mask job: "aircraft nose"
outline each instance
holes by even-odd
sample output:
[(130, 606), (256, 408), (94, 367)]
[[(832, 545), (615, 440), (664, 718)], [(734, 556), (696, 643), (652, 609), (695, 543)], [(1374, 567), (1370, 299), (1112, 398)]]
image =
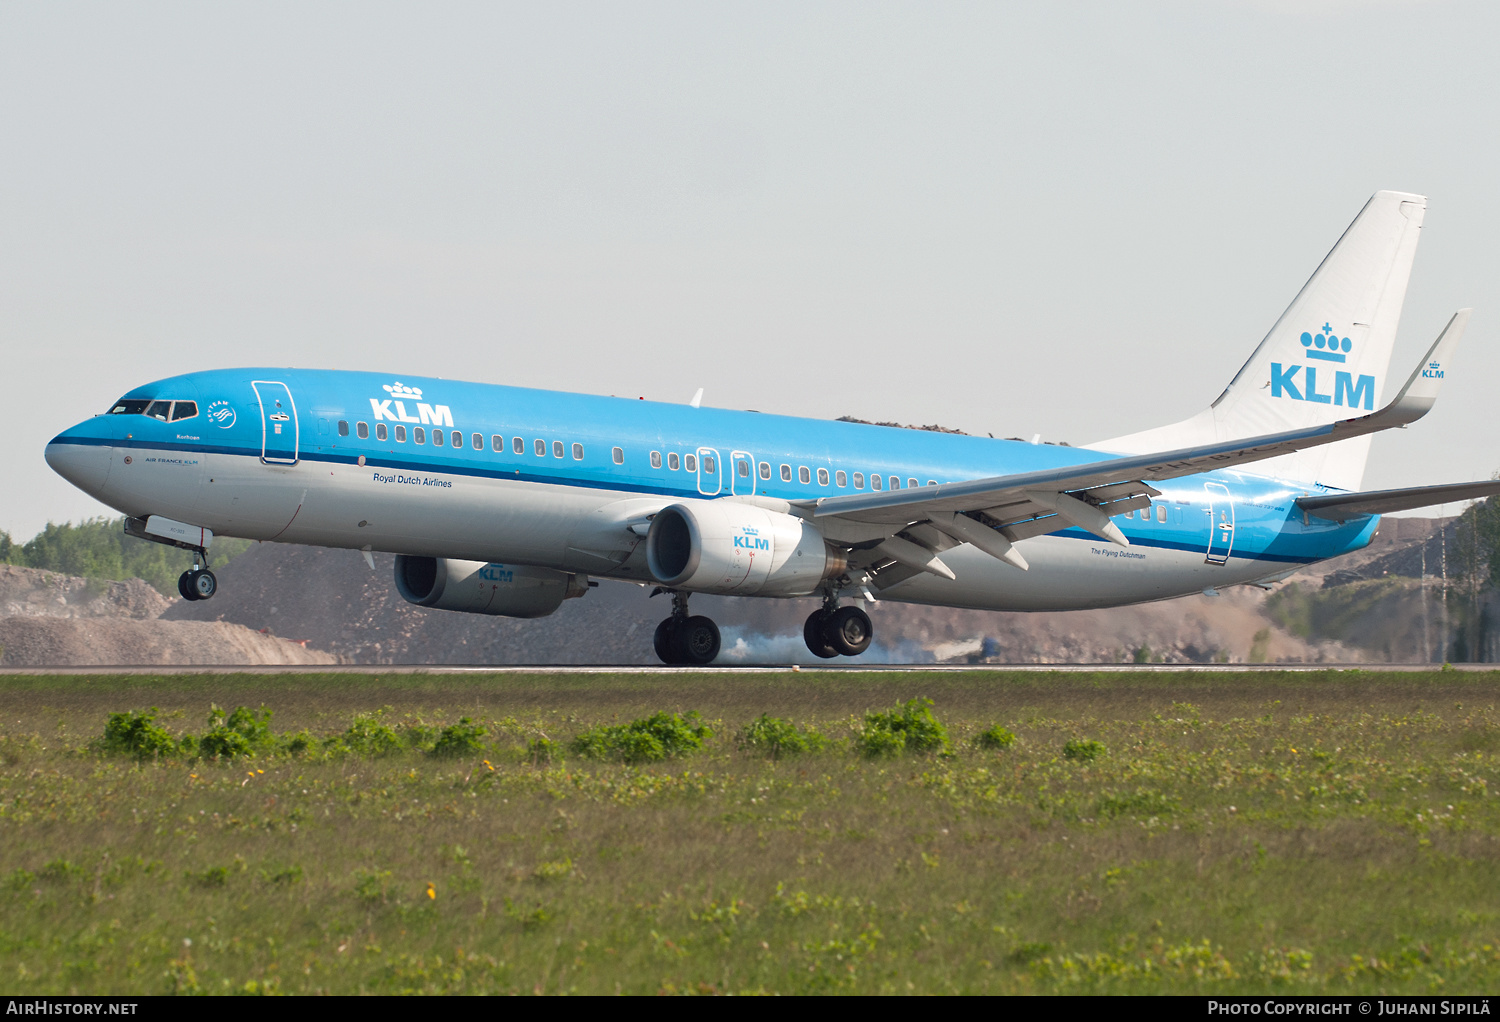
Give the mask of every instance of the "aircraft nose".
[(62, 477), (89, 494), (97, 496), (104, 489), (110, 470), (113, 450), (110, 445), (76, 435), (73, 429), (56, 436), (45, 448), (45, 458), (50, 467)]

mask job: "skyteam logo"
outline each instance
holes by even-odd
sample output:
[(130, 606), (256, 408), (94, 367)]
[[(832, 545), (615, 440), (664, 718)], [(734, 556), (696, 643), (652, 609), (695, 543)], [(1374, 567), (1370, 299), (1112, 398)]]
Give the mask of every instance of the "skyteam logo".
[(217, 400), (209, 405), (206, 414), (207, 419), (219, 428), (224, 429), (230, 428), (235, 424), (236, 414), (232, 406), (225, 400)]
[[(421, 401), (423, 394), (421, 388), (411, 387), (397, 381), (390, 385), (384, 385), (383, 389), (392, 396), (385, 400), (370, 398), (373, 418), (377, 421), (385, 420), (426, 425), (453, 427), (454, 421), (449, 406), (428, 404)], [(407, 401), (412, 403), (417, 414), (413, 416), (407, 412)]]
[(1333, 374), (1333, 393), (1319, 393), (1318, 366), (1310, 363), (1323, 362), (1345, 363), (1354, 346), (1349, 336), (1340, 338), (1330, 323), (1325, 323), (1317, 334), (1303, 332), (1300, 337), (1306, 363), (1284, 365), (1279, 362), (1271, 363), (1271, 397), (1373, 410), (1376, 378), (1372, 375), (1355, 376), (1350, 372), (1335, 370)]

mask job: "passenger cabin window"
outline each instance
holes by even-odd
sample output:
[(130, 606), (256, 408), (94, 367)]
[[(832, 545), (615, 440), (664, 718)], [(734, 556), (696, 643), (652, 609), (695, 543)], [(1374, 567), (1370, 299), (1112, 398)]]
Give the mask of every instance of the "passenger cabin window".
[(142, 415), (151, 403), (151, 399), (120, 399), (111, 409), (109, 414), (122, 415)]
[(482, 434), (478, 433), (473, 433), (471, 436), (471, 445), (474, 450), (483, 450), (484, 446), (484, 438)]
[(933, 486), (937, 485), (936, 480), (929, 479), (927, 482), (927, 486)]
[(464, 443), (463, 436), (461, 432), (455, 430), (451, 434), (451, 442), (453, 447), (457, 449), (461, 449)]
[(1167, 507), (1163, 504), (1158, 504), (1156, 507), (1156, 519), (1158, 523), (1166, 523), (1167, 519)]
[(497, 453), (504, 453), (505, 449), (505, 444), (504, 437), (499, 435), (492, 435), (491, 440), (492, 450)]
[(434, 429), (432, 432), (432, 442), (434, 446), (443, 446), (444, 442), (444, 434), (442, 430), (438, 429)]
[(736, 459), (736, 473), (738, 477), (745, 479), (750, 478), (751, 472), (751, 464), (748, 460), (740, 459)]
[(398, 424), (394, 430), (395, 439), (397, 443), (402, 443), (406, 442), (407, 436), (406, 426)]
[(363, 421), (359, 421), (356, 425), (356, 432), (359, 439), (368, 439), (369, 435), (369, 428), (367, 423)]
[(388, 438), (388, 426), (384, 423), (378, 423), (376, 426), (376, 439), (384, 443)]
[(853, 475), (853, 484), (855, 489), (863, 489), (865, 480), (864, 478), (864, 474), (860, 472), (855, 472)]
[(798, 470), (798, 478), (800, 483), (807, 484), (811, 481), (811, 477), (809, 468), (805, 466), (800, 466)]
[(843, 470), (836, 470), (835, 477), (836, 484), (839, 488), (843, 488), (847, 487), (847, 473)]
[(872, 490), (878, 491), (882, 489), (882, 481), (880, 476), (873, 473), (870, 477), (870, 483)]
[(771, 465), (767, 462), (760, 462), (758, 467), (759, 471), (759, 477), (763, 480), (769, 480), (771, 477)]
[(818, 484), (821, 486), (827, 486), (829, 482), (829, 474), (827, 468), (817, 468), (817, 474)]
[(564, 443), (561, 441), (554, 441), (552, 446), (553, 456), (560, 459), (564, 457), (565, 447)]
[(177, 401), (174, 404), (171, 416), (171, 420), (175, 422), (194, 417), (198, 414), (196, 403), (191, 401)]
[(426, 430), (422, 427), (418, 426), (413, 428), (414, 439), (415, 445), (423, 445), (425, 442)]
[(792, 470), (790, 465), (783, 463), (780, 467), (780, 479), (785, 482), (790, 482), (792, 478)]
[(524, 455), (525, 447), (523, 438), (518, 436), (514, 438), (512, 448), (514, 453), (518, 455)]
[(899, 477), (895, 476), (891, 476), (889, 479), (890, 489), (895, 490), (900, 489), (901, 485)]
[(662, 457), (660, 452), (656, 451), (652, 451), (650, 454), (650, 464), (653, 469), (660, 469), (662, 466)]
[(687, 453), (684, 457), (685, 470), (689, 472), (697, 472), (697, 459), (695, 455)]
[(909, 478), (907, 481), (908, 488), (918, 488), (919, 484), (918, 480), (914, 478)]
[(578, 443), (574, 443), (572, 446), (572, 456), (574, 460), (581, 461), (584, 457), (584, 449), (582, 444)]
[(546, 453), (546, 442), (541, 439), (536, 439), (534, 442), (534, 452), (536, 456), (545, 457)]
[(667, 463), (669, 470), (676, 471), (680, 469), (680, 461), (678, 453), (669, 453), (667, 457)]
[(623, 465), (624, 459), (624, 453), (621, 447), (612, 447), (612, 460), (614, 464)]
[(350, 431), (348, 422), (344, 420), (339, 420), (337, 430), (339, 437), (347, 437)]

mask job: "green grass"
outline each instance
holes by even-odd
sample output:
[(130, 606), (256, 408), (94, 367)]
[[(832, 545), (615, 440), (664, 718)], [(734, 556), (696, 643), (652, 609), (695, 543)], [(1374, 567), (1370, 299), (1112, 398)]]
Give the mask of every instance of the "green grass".
[[(6, 676), (0, 704), (0, 979), (25, 994), (205, 992), (1257, 992), (1487, 992), (1500, 982), (1500, 674), (866, 674), (792, 674), (560, 675)], [(711, 731), (700, 750), (644, 765), (572, 752), (576, 735), (654, 715), (695, 711)], [(867, 717), (924, 697), (951, 740), (928, 753), (866, 756), (860, 743)], [(214, 760), (183, 753), (182, 734), (204, 735), (211, 705), (272, 709), (270, 739), (253, 756)], [(151, 709), (179, 751), (152, 759), (97, 751), (111, 713)], [(740, 739), (764, 713), (825, 739), (792, 757)], [(977, 739), (998, 724), (1016, 736), (1011, 746), (984, 749)], [(1069, 742), (1101, 743), (1094, 759), (1064, 756)], [(282, 737), (306, 731), (294, 754)]]

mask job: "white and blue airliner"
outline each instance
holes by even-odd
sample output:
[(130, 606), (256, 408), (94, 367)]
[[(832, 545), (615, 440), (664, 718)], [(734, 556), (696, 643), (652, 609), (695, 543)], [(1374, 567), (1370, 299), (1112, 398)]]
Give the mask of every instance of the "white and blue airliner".
[(193, 551), (179, 587), (185, 600), (210, 599), (218, 587), (207, 558), (213, 535), (354, 549), (395, 553), (395, 586), (413, 604), (454, 611), (520, 617), (547, 616), (599, 578), (641, 583), (672, 594), (672, 613), (656, 630), (655, 650), (666, 664), (708, 664), (720, 650), (716, 624), (687, 610), (691, 593), (823, 598), (803, 630), (808, 647), (821, 657), (859, 655), (873, 638), (865, 603), (880, 600), (1009, 611), (1094, 608), (1170, 598), (1240, 584), (1268, 585), (1311, 563), (1368, 545), (1381, 513), (1495, 494), (1495, 481), (1359, 493), (1371, 434), (1416, 421), (1432, 406), (1469, 313), (1457, 312), (1391, 401), (1381, 399), (1426, 204), (1419, 195), (1382, 191), (1374, 195), (1223, 393), (1194, 418), (1137, 434), (1071, 447), (699, 407), (379, 373), (261, 368), (198, 371), (142, 385), (49, 442), (45, 458), (67, 480), (126, 515), (126, 532)]

